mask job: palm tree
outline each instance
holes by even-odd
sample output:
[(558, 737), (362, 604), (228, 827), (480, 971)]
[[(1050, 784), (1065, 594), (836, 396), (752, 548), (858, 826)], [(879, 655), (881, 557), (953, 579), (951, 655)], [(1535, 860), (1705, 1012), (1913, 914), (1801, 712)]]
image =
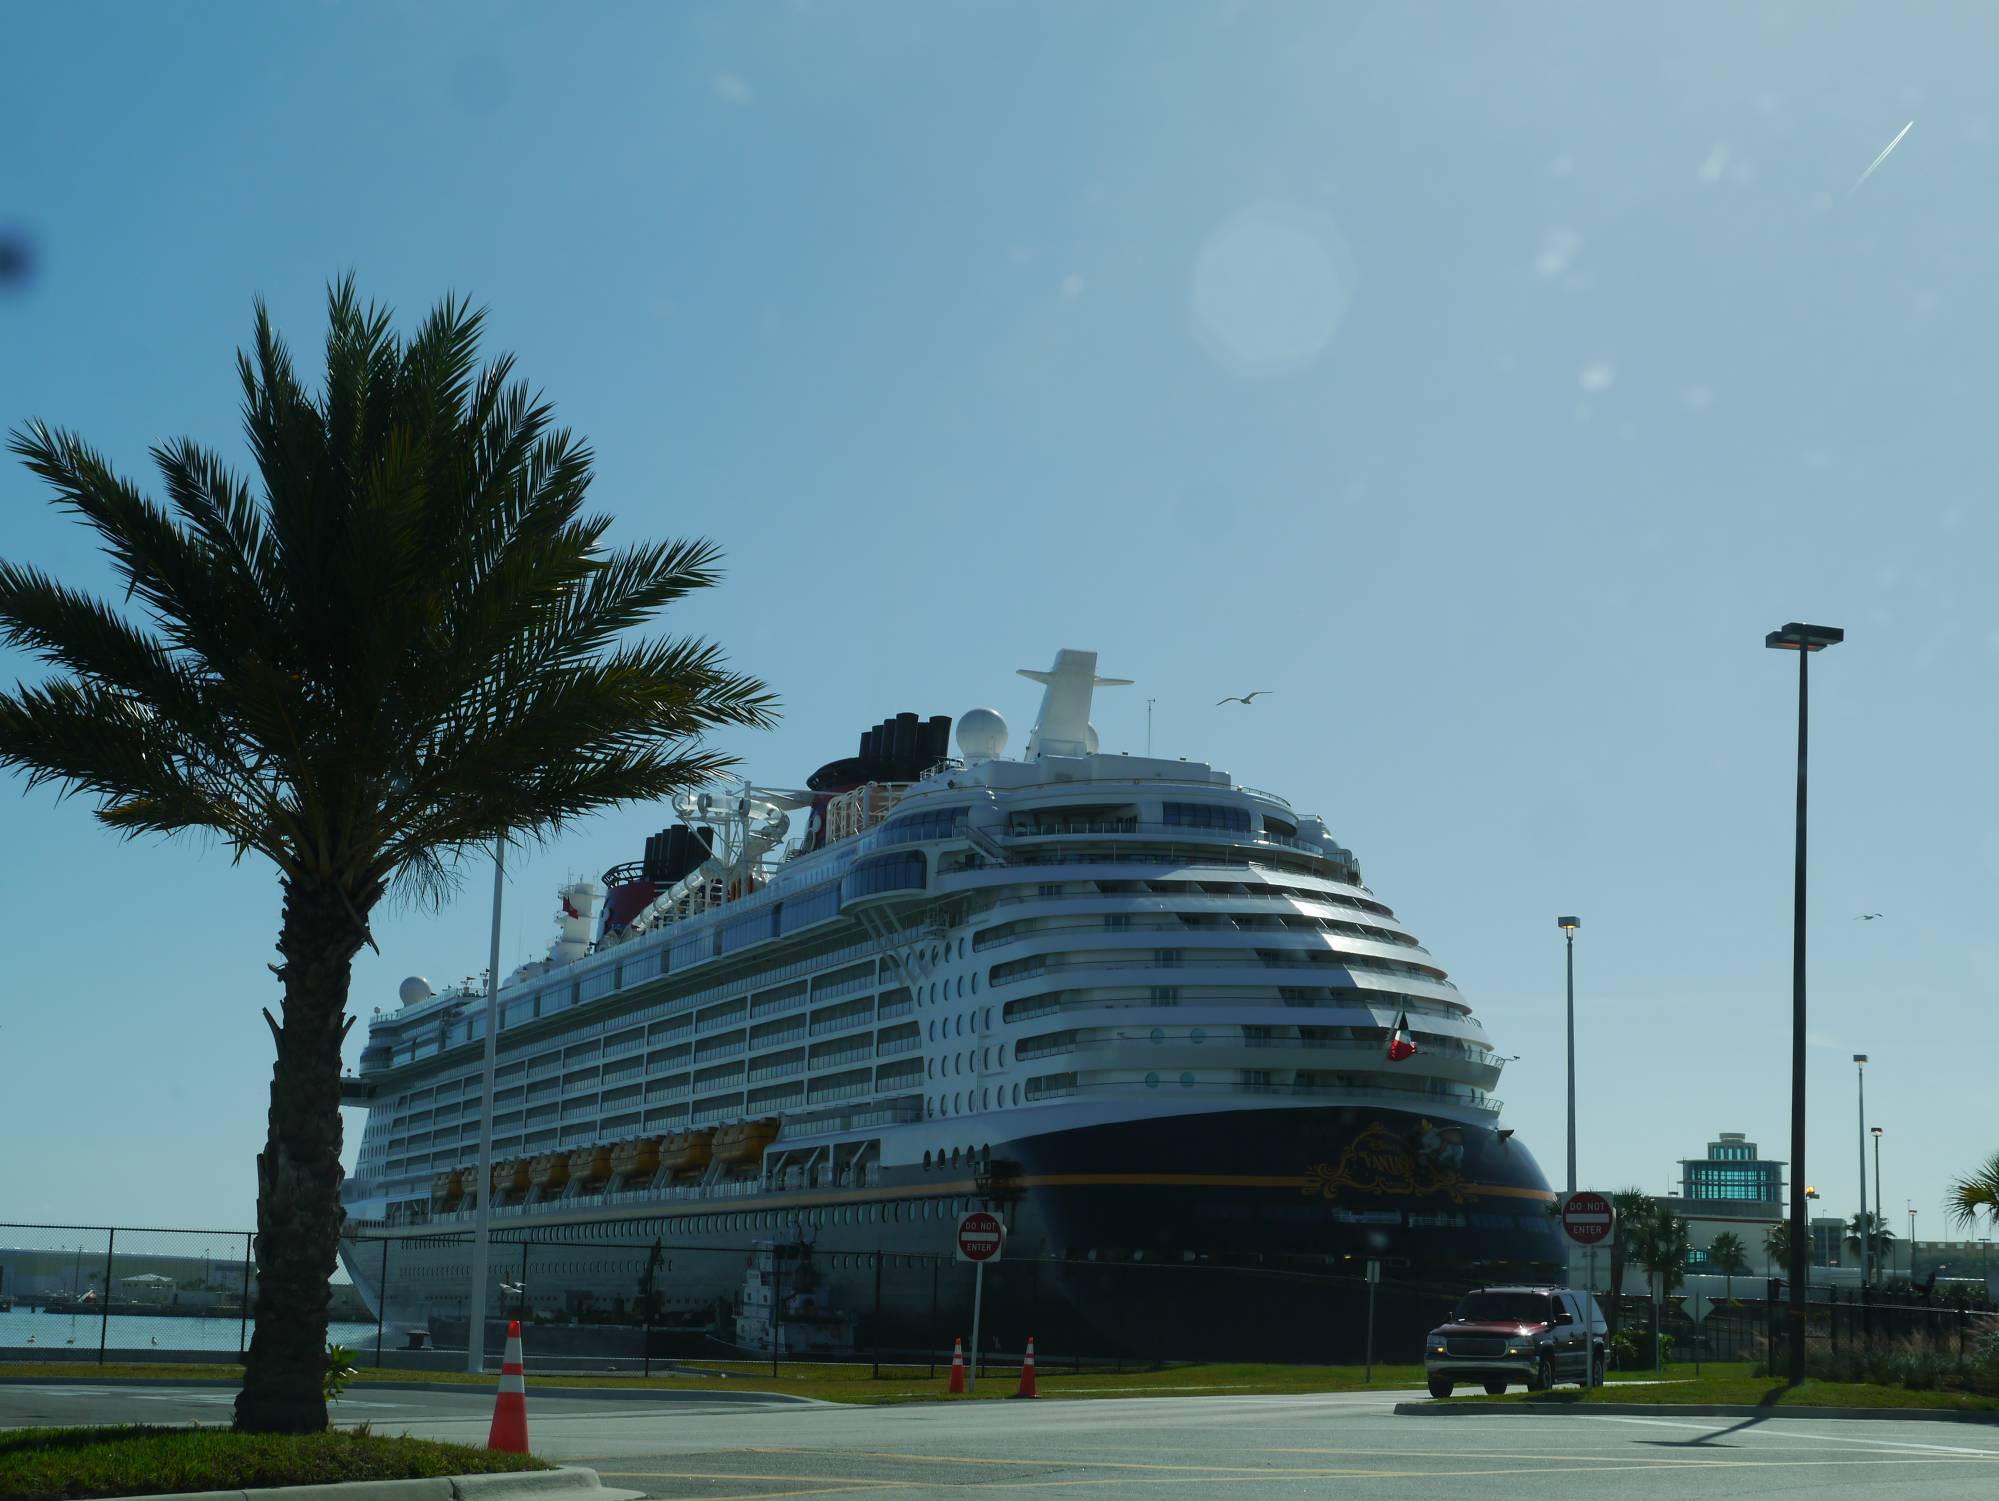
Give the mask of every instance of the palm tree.
[(1988, 1216), (1988, 1229), (1999, 1225), (1999, 1152), (1969, 1174), (1952, 1181), (1946, 1194), (1945, 1211), (1955, 1225), (1968, 1229), (1974, 1228), (1978, 1214), (1982, 1211)]
[(1650, 1224), (1659, 1211), (1656, 1202), (1640, 1188), (1632, 1187), (1614, 1192), (1615, 1230), (1610, 1249), (1610, 1304), (1607, 1321), (1612, 1337), (1617, 1333), (1625, 1272), (1633, 1257), (1635, 1250), (1648, 1233)]
[(146, 499), (76, 435), (35, 422), (11, 434), (11, 447), (96, 534), (139, 617), (22, 564), (0, 563), (0, 642), (39, 655), (58, 675), (0, 696), (0, 766), (94, 799), (98, 821), (126, 836), (202, 832), (276, 865), (282, 887), (280, 1017), (263, 1012), (276, 1044), (266, 1146), (258, 1158), (256, 1326), (234, 1415), (240, 1430), (321, 1431), (329, 1281), (341, 1226), (339, 1077), (352, 958), (371, 937), (370, 914), (391, 888), (436, 900), (461, 856), (502, 839), (542, 838), (576, 817), (635, 799), (663, 799), (731, 764), (698, 739), (712, 726), (768, 724), (774, 704), (761, 682), (727, 670), (717, 648), (692, 639), (636, 640), (627, 635), (665, 606), (716, 581), (716, 549), (696, 540), (606, 548), (610, 517), (583, 512), (592, 456), (513, 375), (509, 357), (476, 367), (483, 313), (448, 297), (404, 343), (386, 310), (360, 304), (351, 277), (329, 288), (324, 390), (305, 389), (259, 301), (251, 351), (237, 358), (257, 490), (189, 439), (154, 448), (167, 503)]
[(1792, 1234), (1790, 1221), (1784, 1220), (1774, 1225), (1766, 1235), (1764, 1243), (1767, 1261), (1780, 1269), (1778, 1275), (1785, 1277), (1790, 1276)]
[(1847, 1226), (1844, 1241), (1845, 1248), (1857, 1256), (1861, 1251), (1863, 1235), (1865, 1237), (1870, 1267), (1877, 1268), (1887, 1267), (1894, 1235), (1872, 1212), (1862, 1211), (1855, 1214)]
[(1732, 1278), (1747, 1268), (1747, 1252), (1741, 1238), (1732, 1232), (1724, 1232), (1715, 1236), (1708, 1248), (1708, 1259), (1725, 1276), (1725, 1300), (1733, 1304)]

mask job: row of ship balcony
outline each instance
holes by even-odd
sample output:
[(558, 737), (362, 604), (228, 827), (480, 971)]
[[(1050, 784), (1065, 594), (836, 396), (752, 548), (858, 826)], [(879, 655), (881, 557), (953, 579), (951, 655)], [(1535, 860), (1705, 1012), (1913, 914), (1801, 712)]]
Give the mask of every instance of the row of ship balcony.
[(1163, 1095), (1274, 1097), (1302, 1099), (1328, 1104), (1349, 1101), (1375, 1101), (1407, 1111), (1446, 1105), (1498, 1116), (1504, 1102), (1484, 1090), (1431, 1077), (1411, 1077), (1404, 1086), (1281, 1076), (1308, 1073), (1301, 1070), (1236, 1070), (1225, 1078), (1197, 1071), (1075, 1070), (1039, 1076), (1028, 1081), (1025, 1096), (1029, 1103), (1072, 1098), (1152, 1098)]

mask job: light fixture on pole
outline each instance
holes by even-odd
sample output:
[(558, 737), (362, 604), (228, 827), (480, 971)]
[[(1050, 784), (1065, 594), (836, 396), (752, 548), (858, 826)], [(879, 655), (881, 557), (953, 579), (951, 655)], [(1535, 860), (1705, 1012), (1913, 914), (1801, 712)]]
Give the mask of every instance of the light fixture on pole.
[[(1883, 1128), (1875, 1126), (1869, 1129), (1874, 1145), (1875, 1168), (1874, 1179), (1874, 1229), (1877, 1234), (1881, 1232), (1885, 1225), (1882, 1215), (1881, 1204), (1881, 1185), (1880, 1152)], [(1884, 1266), (1878, 1269), (1885, 1280), (1888, 1268)]]
[(1566, 1188), (1572, 1196), (1577, 1190), (1576, 1073), (1573, 946), (1575, 934), (1579, 927), (1579, 918), (1574, 916), (1560, 916), (1557, 921), (1565, 936), (1567, 983), (1567, 1163)]
[(1858, 1143), (1860, 1172), (1859, 1183), (1860, 1214), (1858, 1218), (1861, 1267), (1861, 1285), (1863, 1297), (1869, 1284), (1869, 1276), (1872, 1234), (1876, 1228), (1870, 1223), (1867, 1211), (1866, 1170), (1866, 1138), (1864, 1096), (1864, 1068), (1870, 1059), (1864, 1054), (1853, 1054), (1852, 1058), (1855, 1065), (1859, 1097), (1858, 1119), (1859, 1123)]
[(481, 1127), (471, 1281), (468, 1304), (467, 1372), (477, 1374), (484, 1369), (485, 1304), (490, 1244), (490, 1202), (493, 1192), (492, 1125), (498, 1019), (497, 996), (500, 980), (501, 913), (504, 884), (504, 837), (496, 842), (492, 920), (484, 1018)]
[(1766, 648), (1796, 652), (1799, 660), (1795, 848), (1794, 877), (1791, 1156), (1790, 1218), (1792, 1227), (1788, 1321), (1788, 1381), (1795, 1386), (1804, 1380), (1808, 1264), (1804, 1174), (1806, 1169), (1806, 899), (1808, 704), (1808, 664), (1812, 655), (1845, 639), (1841, 628), (1792, 622), (1766, 635)]

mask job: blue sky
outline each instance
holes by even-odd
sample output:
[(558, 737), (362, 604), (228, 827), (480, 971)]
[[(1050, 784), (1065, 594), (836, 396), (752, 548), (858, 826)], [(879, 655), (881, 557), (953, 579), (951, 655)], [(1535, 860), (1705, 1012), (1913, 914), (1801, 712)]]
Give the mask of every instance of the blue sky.
[[(0, 303), (0, 426), (38, 416), (76, 427), (142, 479), (148, 442), (185, 433), (240, 453), (232, 360), (260, 292), (302, 354), (319, 341), (325, 280), (348, 268), (410, 322), (449, 288), (491, 305), (491, 332), (598, 450), (597, 495), (629, 537), (706, 533), (727, 550), (729, 580), (672, 622), (716, 638), (783, 697), (782, 727), (729, 740), (764, 781), (791, 784), (886, 714), (998, 707), (1024, 736), (1036, 690), (1011, 674), (1078, 645), (1139, 686), (1099, 695), (1104, 744), (1141, 750), (1149, 697), (1160, 752), (1207, 758), (1320, 814), (1458, 979), (1506, 1053), (1507, 1118), (1557, 1177), (1563, 1154), (1560, 912), (1579, 912), (1584, 1179), (1666, 1189), (1677, 1159), (1731, 1128), (1787, 1155), (1793, 668), (1761, 636), (1796, 617), (1849, 629), (1815, 673), (1810, 1172), (1834, 1211), (1855, 1207), (1853, 1051), (1866, 1051), (1894, 1226), (1936, 1234), (1945, 1179), (1998, 1147), (1988, 1107), (1999, 953), (1989, 916), (1999, 855), (1989, 774), (1999, 622), (1983, 614), (1995, 537), (1987, 432), (1999, 218), (1986, 8), (1742, 4), (1664, 18), (1650, 5), (877, 4), (48, 7), (13, 14), (0, 218), (33, 236), (39, 274)], [(251, 1218), (268, 1064), (275, 879), (197, 843), (122, 845), (40, 792), (0, 799), (0, 892), (10, 939), (0, 1030), (0, 1219), (240, 1226)], [(386, 913), (354, 976), (363, 1016), (411, 972), (441, 983), (484, 967), (487, 880), (476, 867), (447, 911)], [(505, 934), (510, 964), (547, 942), (556, 884), (634, 856), (662, 810), (603, 817), (515, 867)], [(0, 479), (0, 552), (101, 587), (98, 557), (18, 468)], [(1860, 172), (1909, 119), (1916, 127), (1862, 188)], [(1213, 701), (1252, 686), (1280, 690), (1247, 712)]]

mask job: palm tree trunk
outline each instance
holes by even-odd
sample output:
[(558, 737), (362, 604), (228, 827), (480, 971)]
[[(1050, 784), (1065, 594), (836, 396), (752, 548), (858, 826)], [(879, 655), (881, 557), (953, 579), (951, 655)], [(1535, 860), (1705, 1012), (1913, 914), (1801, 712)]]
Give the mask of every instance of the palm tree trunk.
[(338, 1196), (341, 1182), (340, 1055), (348, 1024), (344, 1015), (353, 959), (362, 937), (354, 910), (335, 889), (287, 881), (279, 949), (285, 963), (276, 969), (283, 987), (282, 1024), (271, 1023), (278, 1047), (271, 1085), (267, 1143), (258, 1159), (255, 1330), (245, 1361), (244, 1383), (235, 1405), (235, 1428), (245, 1432), (312, 1433), (328, 1427), (323, 1393), (329, 1290), (344, 1213)]

